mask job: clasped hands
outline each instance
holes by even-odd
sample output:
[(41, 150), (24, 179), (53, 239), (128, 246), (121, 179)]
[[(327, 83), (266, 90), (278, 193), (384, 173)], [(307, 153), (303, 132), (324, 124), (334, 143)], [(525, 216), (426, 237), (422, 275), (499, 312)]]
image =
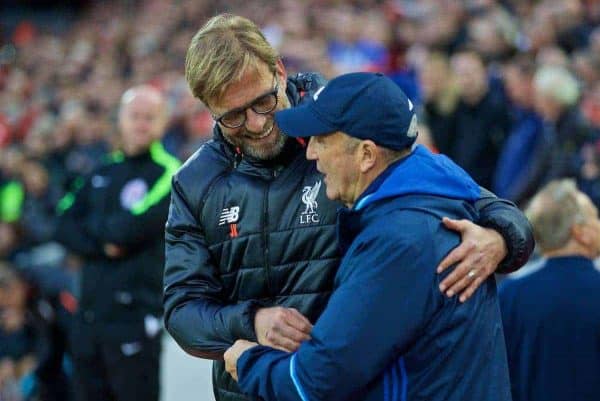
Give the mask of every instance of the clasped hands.
[(255, 315), (254, 322), (255, 331), (258, 343), (252, 342), (245, 340), (238, 340), (224, 353), (225, 367), (227, 372), (237, 381), (237, 362), (240, 356), (247, 350), (259, 344), (264, 345), (287, 352), (293, 352), (298, 349), (303, 341), (310, 339), (310, 334), (313, 326), (308, 319), (295, 309), (291, 308), (276, 307), (258, 309)]

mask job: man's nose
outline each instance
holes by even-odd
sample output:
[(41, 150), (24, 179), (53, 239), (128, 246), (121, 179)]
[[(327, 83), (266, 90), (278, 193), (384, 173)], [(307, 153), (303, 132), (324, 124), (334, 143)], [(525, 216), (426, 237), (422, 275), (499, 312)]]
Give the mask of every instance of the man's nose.
[(246, 110), (246, 119), (245, 126), (248, 131), (253, 132), (259, 133), (263, 131), (265, 124), (267, 120), (267, 114), (260, 114), (253, 111), (251, 107)]

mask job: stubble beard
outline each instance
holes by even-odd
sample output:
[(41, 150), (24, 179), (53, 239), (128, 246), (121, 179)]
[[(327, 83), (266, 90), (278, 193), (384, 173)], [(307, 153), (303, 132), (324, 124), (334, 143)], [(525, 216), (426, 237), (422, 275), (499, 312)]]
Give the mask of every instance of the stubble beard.
[[(273, 133), (274, 137), (270, 142), (258, 145), (251, 144), (247, 139), (233, 137), (225, 133), (222, 134), (228, 142), (240, 149), (243, 154), (261, 160), (270, 160), (277, 157), (283, 150), (287, 137), (279, 131)], [(273, 129), (277, 129), (275, 126)]]
[[(222, 131), (226, 140), (241, 150), (243, 154), (261, 160), (272, 160), (281, 154), (287, 140), (288, 136), (282, 133), (272, 120), (271, 122), (271, 126), (261, 134), (263, 134), (272, 128), (274, 132), (269, 135), (274, 135), (270, 142), (265, 143), (258, 145), (253, 145), (245, 136), (258, 136), (255, 134), (250, 134), (244, 127), (244, 131), (232, 136)], [(291, 107), (286, 96), (282, 101), (282, 107), (278, 108), (278, 110), (285, 109)]]

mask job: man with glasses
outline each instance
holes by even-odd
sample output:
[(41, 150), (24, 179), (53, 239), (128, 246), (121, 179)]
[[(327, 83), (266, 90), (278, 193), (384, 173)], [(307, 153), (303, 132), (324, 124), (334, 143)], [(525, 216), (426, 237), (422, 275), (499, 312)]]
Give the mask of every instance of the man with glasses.
[(219, 116), (213, 116), (214, 120), (226, 128), (233, 129), (239, 128), (245, 124), (246, 120), (246, 112), (250, 107), (255, 113), (264, 115), (270, 113), (276, 108), (278, 101), (278, 97), (279, 87), (276, 74), (273, 75), (274, 89), (260, 96), (248, 104), (226, 112)]
[[(224, 369), (223, 354), (237, 339), (246, 339), (286, 351), (295, 351), (310, 335), (312, 326), (326, 305), (339, 262), (339, 253), (335, 234), (336, 213), (341, 204), (327, 199), (324, 188), (325, 177), (317, 171), (314, 163), (304, 158), (305, 141), (288, 138), (274, 122), (273, 113), (317, 98), (326, 81), (318, 75), (301, 73), (289, 78), (282, 61), (255, 24), (241, 16), (219, 15), (210, 19), (192, 39), (186, 59), (186, 77), (192, 91), (211, 111), (216, 121), (213, 139), (196, 152), (173, 178), (171, 206), (166, 228), (166, 260), (164, 280), (165, 323), (168, 331), (187, 352), (200, 357), (214, 359), (213, 380), (217, 400), (245, 400), (237, 385)], [(478, 223), (499, 230), (485, 229), (465, 221), (449, 221), (449, 225), (458, 228), (463, 236), (463, 244), (450, 253), (439, 269), (459, 263), (440, 285), (448, 295), (459, 294), (464, 302), (501, 262), (504, 271), (516, 269), (527, 259), (533, 245), (529, 226), (523, 215), (511, 204), (486, 193), (476, 204), (480, 214)]]

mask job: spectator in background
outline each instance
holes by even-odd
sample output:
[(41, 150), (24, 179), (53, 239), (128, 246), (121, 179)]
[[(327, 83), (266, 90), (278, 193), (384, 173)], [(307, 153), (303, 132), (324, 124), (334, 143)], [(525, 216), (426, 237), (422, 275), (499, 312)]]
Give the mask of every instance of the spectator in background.
[(73, 325), (72, 340), (75, 394), (78, 401), (127, 401), (140, 400), (157, 401), (159, 394), (159, 364), (160, 352), (162, 272), (164, 261), (164, 241), (163, 233), (169, 202), (169, 185), (171, 176), (179, 166), (179, 162), (165, 151), (159, 141), (164, 132), (167, 121), (164, 98), (159, 91), (149, 86), (137, 86), (125, 92), (122, 97), (119, 113), (119, 127), (122, 152), (114, 153), (110, 161), (98, 168), (82, 182), (79, 189), (63, 198), (59, 206), (62, 212), (56, 238), (70, 250), (85, 260), (82, 270), (79, 305)]
[(51, 241), (54, 237), (57, 220), (55, 210), (59, 200), (59, 192), (57, 187), (50, 186), (48, 173), (44, 166), (38, 162), (30, 160), (24, 163), (22, 172), (23, 182), (25, 189), (25, 197), (23, 205), (23, 212), (20, 220), (20, 224), (23, 229), (25, 246), (35, 246)]
[(588, 121), (586, 121), (578, 107), (580, 92), (579, 85), (573, 76), (566, 68), (554, 65), (542, 65), (536, 72), (534, 78), (534, 103), (536, 112), (542, 117), (544, 123), (543, 134), (546, 145), (545, 155), (541, 156), (545, 162), (541, 183), (545, 183), (553, 179), (564, 177), (578, 177), (581, 164), (580, 153), (584, 144), (595, 141), (596, 137)]
[(582, 111), (586, 118), (592, 125), (597, 132), (600, 131), (600, 80), (599, 80), (589, 88), (582, 103)]
[(481, 185), (485, 188), (491, 188), (493, 177), (500, 151), (508, 133), (510, 125), (507, 102), (501, 92), (490, 86), (485, 66), (480, 55), (471, 51), (462, 51), (453, 55), (451, 61), (451, 68), (454, 78), (457, 82), (459, 94), (459, 101), (456, 108), (452, 114), (448, 127), (444, 133), (448, 147), (438, 149), (450, 157), (462, 167)]
[(17, 226), (13, 223), (4, 222), (0, 221), (0, 260), (13, 261), (16, 255), (18, 249), (20, 245), (20, 238)]
[(500, 289), (501, 309), (506, 342), (513, 397), (513, 401), (585, 401), (597, 399), (600, 392), (600, 306), (600, 272), (595, 268), (593, 260), (600, 255), (600, 221), (597, 209), (586, 195), (579, 191), (571, 179), (550, 182), (533, 199), (526, 213), (532, 223), (537, 244), (543, 256), (547, 258), (542, 268), (529, 275), (516, 279), (508, 279), (503, 282)]
[(580, 50), (572, 55), (572, 64), (574, 73), (580, 82), (582, 88), (587, 89), (591, 89), (596, 83), (600, 81), (600, 54), (592, 54), (590, 50), (586, 49), (587, 50)]
[(543, 137), (544, 132), (542, 120), (534, 109), (534, 100), (533, 79), (535, 71), (535, 64), (525, 56), (519, 59), (507, 63), (503, 70), (505, 88), (511, 104), (511, 126), (508, 137), (501, 151), (495, 173), (494, 179), (493, 190), (498, 194), (520, 204), (531, 197), (538, 187), (544, 173), (543, 169), (547, 162), (547, 140)]
[(176, 87), (177, 91), (171, 93), (170, 99), (171, 121), (162, 142), (166, 150), (184, 160), (193, 154), (200, 146), (211, 138), (214, 122), (209, 110), (203, 105), (195, 100), (190, 92), (186, 82), (182, 79), (185, 88)]
[(420, 82), (424, 102), (421, 113), (425, 124), (428, 128), (430, 132), (436, 149), (442, 152), (447, 152), (450, 148), (453, 137), (447, 133), (450, 126), (451, 118), (456, 108), (458, 101), (458, 91), (456, 85), (448, 78), (451, 73), (448, 59), (444, 54), (435, 52), (429, 54), (425, 62), (420, 67)]
[(51, 150), (48, 155), (47, 161), (53, 181), (65, 191), (72, 186), (74, 180), (78, 177), (90, 174), (102, 161), (109, 150), (109, 138), (102, 135), (102, 121), (96, 112), (89, 111), (75, 99), (65, 103), (55, 126), (54, 134), (55, 140), (51, 145)]
[(481, 55), (486, 64), (496, 61), (505, 61), (512, 56), (514, 49), (512, 45), (512, 41), (516, 33), (516, 21), (500, 3), (496, 2), (487, 2), (487, 5), (480, 2), (481, 10), (472, 10), (472, 17), (467, 20), (467, 27), (468, 43), (474, 51)]
[(330, 35), (327, 45), (327, 55), (336, 70), (340, 73), (361, 70), (382, 70), (388, 61), (388, 51), (385, 44), (387, 30), (377, 17), (380, 12), (366, 9), (360, 10), (354, 7), (347, 6), (335, 7), (325, 12), (323, 22), (327, 24)]
[(33, 281), (8, 263), (0, 261), (0, 345), (0, 400), (11, 400), (66, 401), (70, 399), (68, 379), (63, 364), (67, 350), (66, 335), (70, 321), (70, 315), (60, 304), (58, 294), (43, 296)]

